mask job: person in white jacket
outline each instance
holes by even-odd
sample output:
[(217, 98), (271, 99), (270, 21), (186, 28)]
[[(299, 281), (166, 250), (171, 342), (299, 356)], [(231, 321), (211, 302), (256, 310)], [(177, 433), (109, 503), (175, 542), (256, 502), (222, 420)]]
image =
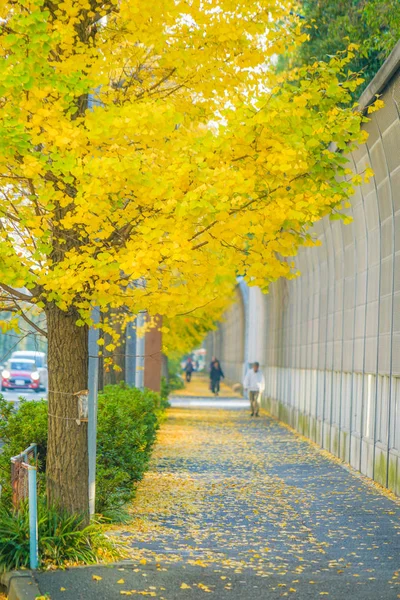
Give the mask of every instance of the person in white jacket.
[(247, 373), (244, 380), (244, 389), (249, 392), (249, 397), (251, 405), (251, 416), (259, 417), (260, 404), (261, 396), (265, 389), (265, 380), (263, 374), (259, 371), (259, 362), (254, 362), (252, 368)]

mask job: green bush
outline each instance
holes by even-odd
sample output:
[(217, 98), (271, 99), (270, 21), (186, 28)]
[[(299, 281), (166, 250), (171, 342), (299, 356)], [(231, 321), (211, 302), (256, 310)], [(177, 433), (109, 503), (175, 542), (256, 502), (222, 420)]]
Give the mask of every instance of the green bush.
[(165, 404), (165, 408), (169, 408), (170, 404), (168, 400), (169, 395), (172, 391), (177, 390), (184, 388), (184, 382), (182, 377), (178, 375), (170, 375), (168, 379), (166, 377), (162, 377), (161, 384), (161, 397)]
[[(121, 506), (133, 497), (135, 485), (143, 476), (148, 464), (151, 450), (155, 440), (158, 427), (163, 415), (165, 403), (158, 394), (148, 390), (142, 391), (121, 384), (107, 387), (99, 396), (98, 403), (96, 509), (99, 513), (108, 514)], [(22, 401), (17, 411), (0, 396), (0, 436), (4, 443), (3, 452), (0, 456), (0, 483), (3, 487), (2, 501), (10, 500), (10, 458), (25, 449), (31, 442), (38, 443), (39, 473), (40, 490), (43, 486), (47, 447), (47, 402), (43, 400), (39, 401)]]
[[(39, 554), (42, 567), (48, 564), (60, 566), (66, 562), (92, 564), (104, 558), (116, 559), (122, 557), (122, 551), (109, 540), (98, 523), (92, 523), (85, 528), (83, 518), (78, 515), (70, 515), (53, 507), (49, 508), (42, 496), (38, 503), (38, 522)], [(0, 571), (14, 569), (29, 566), (29, 511), (26, 503), (21, 506), (19, 511), (15, 511), (8, 505), (0, 502)]]
[(10, 499), (11, 491), (10, 476), (11, 472), (10, 461), (11, 457), (19, 454), (32, 443), (36, 443), (38, 447), (38, 454), (39, 490), (43, 485), (43, 476), (46, 466), (47, 440), (47, 418), (48, 410), (47, 401), (43, 400), (28, 401), (21, 399), (18, 410), (16, 410), (14, 404), (6, 401), (0, 394), (0, 438), (4, 444), (0, 457), (0, 484), (2, 488), (1, 498), (3, 503)]
[(180, 360), (176, 359), (168, 359), (168, 378), (162, 376), (161, 389), (161, 397), (167, 399), (169, 395), (172, 391), (182, 389), (185, 387), (184, 380), (181, 374), (182, 368), (181, 370)]
[(99, 397), (98, 437), (97, 454), (97, 486), (96, 495), (97, 501), (96, 508), (98, 512), (104, 513), (127, 502), (134, 494), (135, 485), (142, 477), (147, 467), (152, 447), (156, 438), (156, 434), (163, 411), (160, 395), (147, 390), (143, 391), (133, 388), (128, 388), (121, 384), (117, 386), (108, 386)]
[[(76, 562), (93, 563), (106, 554), (114, 558), (122, 554), (106, 539), (98, 523), (83, 528), (83, 518), (78, 515), (69, 515), (47, 505), (44, 492), (47, 440), (47, 417), (48, 409), (46, 401), (21, 401), (18, 410), (0, 395), (0, 438), (4, 441), (3, 451), (0, 455), (0, 482), (3, 488), (0, 503), (0, 569), (18, 568), (29, 564), (29, 524), (27, 508), (24, 504), (17, 513), (11, 506), (10, 457), (18, 454), (33, 442), (38, 443), (39, 475), (39, 551), (42, 562), (60, 565), (66, 562)], [(135, 484), (142, 478), (147, 467), (159, 424), (163, 417), (165, 402), (159, 395), (148, 390), (142, 391), (122, 385), (108, 386), (99, 396), (98, 413), (96, 509), (107, 518), (127, 520), (122, 506), (134, 496)]]

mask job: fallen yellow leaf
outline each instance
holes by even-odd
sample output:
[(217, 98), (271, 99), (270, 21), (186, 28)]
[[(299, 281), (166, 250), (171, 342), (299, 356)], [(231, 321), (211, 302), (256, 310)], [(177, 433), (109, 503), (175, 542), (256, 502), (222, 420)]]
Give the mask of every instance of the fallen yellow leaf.
[(124, 579), (121, 579), (117, 581), (117, 584), (124, 584), (125, 583)]
[(98, 581), (102, 580), (102, 577), (97, 575), (92, 575), (92, 579), (96, 581)]

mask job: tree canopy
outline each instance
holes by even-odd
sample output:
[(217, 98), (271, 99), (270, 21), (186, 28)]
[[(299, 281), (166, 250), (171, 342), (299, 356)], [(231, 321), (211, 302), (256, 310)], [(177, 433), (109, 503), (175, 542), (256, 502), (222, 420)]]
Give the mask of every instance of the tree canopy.
[(348, 65), (353, 72), (359, 72), (364, 79), (363, 85), (352, 93), (355, 100), (377, 72), (400, 38), (400, 3), (396, 0), (300, 0), (297, 9), (302, 18), (303, 31), (308, 32), (309, 38), (305, 43), (300, 46), (298, 52), (282, 60), (280, 66), (312, 64), (316, 60), (326, 60), (332, 55), (339, 51), (345, 50), (350, 40), (359, 45), (359, 49)]
[[(344, 160), (327, 148), (330, 141), (337, 141), (341, 147), (360, 140), (360, 116), (338, 106), (357, 85), (356, 79), (342, 74), (353, 53), (331, 59), (328, 64), (297, 70), (284, 77), (274, 77), (268, 67), (268, 56), (293, 48), (300, 35), (299, 23), (289, 21), (289, 8), (271, 0), (266, 7), (252, 1), (175, 2), (167, 0), (154, 6), (140, 0), (122, 2), (22, 0), (2, 3), (0, 141), (1, 212), (0, 257), (4, 295), (28, 301), (29, 294), (38, 306), (54, 303), (63, 311), (75, 305), (83, 322), (88, 320), (92, 303), (106, 310), (111, 306), (145, 307), (163, 312), (191, 308), (192, 291), (201, 289), (206, 299), (215, 292), (214, 277), (229, 264), (257, 284), (290, 274), (292, 268), (278, 255), (293, 255), (309, 224), (334, 209), (350, 194), (351, 183), (336, 183), (336, 170)], [(143, 278), (146, 286), (128, 285)], [(25, 287), (30, 293), (10, 292)]]
[(207, 318), (220, 314), (239, 273), (250, 283), (266, 289), (272, 280), (297, 275), (291, 260), (300, 245), (313, 242), (308, 229), (326, 214), (338, 219), (361, 176), (352, 174), (341, 152), (366, 139), (361, 127), (364, 117), (347, 106), (361, 80), (347, 68), (357, 49), (354, 45), (325, 62), (316, 62), (279, 75), (270, 67), (273, 56), (293, 52), (306, 38), (291, 2), (247, 0), (63, 0), (1, 0), (0, 7), (0, 267), (1, 309), (9, 310), (30, 302), (46, 311), (49, 348), (49, 441), (47, 467), (50, 497), (72, 511), (87, 510), (87, 438), (84, 427), (77, 427), (72, 397), (87, 386), (87, 330), (94, 305), (103, 312), (102, 328), (112, 334), (112, 311), (126, 310), (127, 319), (143, 309), (171, 317), (208, 309)]

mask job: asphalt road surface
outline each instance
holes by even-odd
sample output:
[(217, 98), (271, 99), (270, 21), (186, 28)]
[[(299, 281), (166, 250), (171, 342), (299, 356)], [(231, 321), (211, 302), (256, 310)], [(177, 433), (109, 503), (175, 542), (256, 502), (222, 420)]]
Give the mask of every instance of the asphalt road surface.
[(28, 400), (38, 400), (42, 398), (47, 399), (47, 392), (42, 392), (38, 394), (32, 391), (22, 390), (15, 391), (6, 391), (0, 392), (7, 401), (18, 403), (21, 397), (25, 398)]

